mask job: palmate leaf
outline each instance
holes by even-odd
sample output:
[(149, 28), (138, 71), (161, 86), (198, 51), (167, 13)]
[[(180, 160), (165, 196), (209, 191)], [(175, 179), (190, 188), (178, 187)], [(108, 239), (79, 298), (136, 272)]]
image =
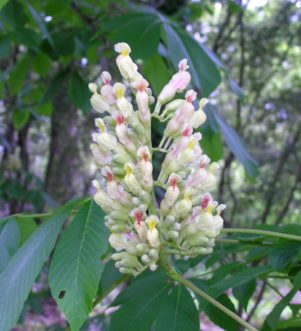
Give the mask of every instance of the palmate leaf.
[(50, 219), (41, 225), (16, 253), (12, 258), (0, 276), (0, 331), (9, 331), (15, 324), (22, 310), (25, 301), (37, 276), (41, 269), (43, 264), (51, 252), (54, 246), (61, 227), (69, 212), (77, 202), (74, 202), (62, 208)]
[(199, 313), (193, 300), (190, 294), (186, 288), (181, 285), (177, 285), (168, 296), (166, 296), (164, 304), (161, 309), (157, 320), (153, 329), (155, 331), (180, 331), (184, 330), (195, 331), (200, 331), (199, 320)]
[(104, 224), (103, 218), (104, 214), (95, 202), (91, 201), (84, 204), (75, 217), (73, 221), (62, 236), (54, 255), (50, 270), (49, 282), (52, 293), (60, 308), (64, 313), (73, 330), (78, 330), (85, 320), (92, 309), (92, 303), (97, 291), (99, 281), (104, 267), (101, 261), (101, 257), (106, 251), (108, 247), (108, 232)]

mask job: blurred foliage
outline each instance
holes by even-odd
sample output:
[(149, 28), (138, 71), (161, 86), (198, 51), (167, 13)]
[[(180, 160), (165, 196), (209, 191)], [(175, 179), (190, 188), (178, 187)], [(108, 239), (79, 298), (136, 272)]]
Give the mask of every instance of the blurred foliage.
[[(188, 57), (193, 86), (200, 96), (210, 97), (206, 110), (208, 120), (201, 130), (203, 137), (201, 144), (206, 154), (221, 165), (218, 193), (218, 200), (228, 203), (225, 218), (227, 227), (251, 227), (301, 236), (300, 220), (301, 146), (300, 88), (301, 84), (301, 1), (272, 0), (260, 5), (259, 1), (210, 0), (194, 1), (180, 0), (166, 1), (154, 0), (142, 1), (44, 0), (0, 1), (0, 215), (4, 217), (0, 222), (0, 331), (10, 330), (21, 314), (20, 325), (26, 323), (26, 316), (32, 311), (42, 314), (41, 307), (51, 297), (47, 284), (37, 293), (31, 292), (32, 285), (54, 247), (64, 222), (77, 208), (81, 219), (92, 226), (95, 218), (85, 215), (91, 201), (80, 207), (82, 200), (69, 203), (45, 221), (43, 215), (27, 215), (48, 211), (68, 200), (89, 193), (90, 183), (96, 170), (89, 152), (90, 129), (94, 114), (90, 113), (88, 82), (97, 80), (101, 71), (109, 70), (115, 78), (113, 43), (126, 40), (131, 46), (133, 55), (157, 95), (176, 68), (179, 58)], [(227, 307), (255, 324), (262, 330), (301, 330), (300, 303), (291, 302), (301, 286), (300, 241), (253, 235), (234, 234), (217, 244), (214, 255), (191, 262), (176, 262), (176, 266), (198, 286)], [(192, 298), (187, 290), (168, 281), (163, 274), (155, 273), (131, 280), (128, 287), (114, 300), (104, 302), (113, 306), (121, 305), (121, 309), (110, 317), (95, 310), (81, 329), (89, 331), (89, 322), (101, 330), (121, 330), (130, 326), (131, 330), (167, 330), (166, 325), (174, 325), (173, 330), (198, 330), (201, 312), (201, 330), (206, 329), (203, 312), (211, 321), (225, 330), (237, 330), (237, 324), (200, 298)], [(50, 283), (53, 295), (76, 331), (92, 309), (95, 296), (100, 300), (123, 280), (111, 263), (94, 265), (89, 259), (82, 260), (75, 244), (79, 240), (89, 258), (102, 251), (104, 263), (107, 258), (106, 240), (99, 239), (97, 246), (90, 247), (90, 239), (83, 236), (82, 224), (77, 216), (61, 237), (50, 270)], [(64, 298), (63, 287), (69, 291), (80, 288), (82, 299), (80, 315), (76, 316), (73, 296)], [(59, 319), (48, 330), (66, 330), (64, 322)], [(162, 128), (154, 122), (154, 139), (159, 142)], [(47, 264), (40, 275), (48, 275), (49, 263)], [(73, 262), (83, 263), (83, 268), (75, 269)], [(60, 280), (56, 280), (55, 268), (60, 268)], [(290, 289), (285, 293), (281, 293), (281, 286)], [(69, 283), (76, 276), (78, 283)], [(57, 259), (58, 251), (64, 260)]]

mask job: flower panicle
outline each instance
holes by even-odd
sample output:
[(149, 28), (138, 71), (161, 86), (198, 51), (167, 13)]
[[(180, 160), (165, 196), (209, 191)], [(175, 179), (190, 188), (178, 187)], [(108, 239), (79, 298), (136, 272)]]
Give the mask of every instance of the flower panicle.
[[(114, 48), (118, 54), (116, 62), (124, 83), (113, 82), (110, 74), (105, 71), (101, 74), (101, 87), (91, 82), (89, 88), (92, 94), (91, 105), (101, 116), (95, 120), (96, 131), (92, 135), (91, 150), (101, 170), (99, 179), (92, 181), (96, 191), (94, 199), (106, 213), (105, 222), (111, 233), (108, 241), (116, 252), (111, 256), (120, 272), (136, 276), (148, 268), (153, 271), (157, 269), (160, 249), (166, 249), (178, 258), (182, 257), (187, 258), (212, 252), (216, 237), (221, 231), (223, 224), (221, 213), (225, 206), (216, 203), (209, 192), (216, 186), (216, 164), (211, 164), (208, 156), (203, 153), (199, 143), (202, 137), (200, 133), (194, 131), (207, 120), (203, 108), (209, 100), (201, 99), (196, 110), (194, 105), (198, 94), (191, 89), (186, 91), (184, 99), (174, 97), (186, 90), (191, 80), (186, 59), (181, 60), (178, 66), (179, 70), (163, 88), (155, 102), (149, 83), (138, 71), (138, 67), (130, 58), (131, 48), (125, 43), (117, 43)], [(160, 145), (154, 149), (151, 140), (151, 120), (153, 116), (166, 125)], [(157, 181), (153, 179), (153, 165), (152, 158), (154, 150), (166, 153)], [(154, 200), (155, 185), (165, 189), (165, 195), (158, 204)]]

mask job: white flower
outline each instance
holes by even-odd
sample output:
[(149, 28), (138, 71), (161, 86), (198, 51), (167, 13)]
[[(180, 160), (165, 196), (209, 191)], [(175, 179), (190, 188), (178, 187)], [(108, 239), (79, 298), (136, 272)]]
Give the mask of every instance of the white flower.
[[(203, 109), (208, 100), (203, 98), (199, 103), (199, 108), (195, 111), (193, 104), (198, 94), (192, 90), (185, 91), (185, 99), (173, 99), (177, 93), (182, 93), (189, 85), (191, 77), (187, 70), (189, 67), (186, 59), (179, 61), (178, 70), (159, 94), (153, 113), (151, 104), (155, 101), (148, 83), (138, 71), (138, 67), (130, 57), (131, 48), (125, 43), (119, 43), (114, 46), (118, 56), (116, 62), (125, 84), (117, 82), (113, 85), (111, 75), (105, 71), (101, 74), (102, 83), (99, 95), (97, 84), (89, 83), (92, 107), (103, 116), (94, 120), (98, 131), (92, 134), (91, 150), (101, 169), (101, 181), (93, 181), (96, 191), (94, 199), (106, 213), (105, 222), (111, 233), (109, 239), (111, 246), (117, 251), (111, 256), (120, 272), (136, 276), (148, 267), (152, 272), (158, 268), (161, 251), (170, 248), (174, 252), (176, 257), (193, 257), (199, 254), (210, 254), (223, 225), (221, 214), (226, 205), (219, 205), (208, 192), (216, 185), (216, 164), (210, 164), (210, 159), (203, 152), (200, 146), (201, 134), (192, 132), (207, 120)], [(166, 125), (161, 142), (158, 147), (152, 146), (151, 121), (152, 116)], [(158, 178), (153, 180), (153, 154), (158, 151), (165, 154)], [(155, 195), (163, 195), (162, 201), (156, 201)], [(165, 105), (161, 114), (159, 110)]]

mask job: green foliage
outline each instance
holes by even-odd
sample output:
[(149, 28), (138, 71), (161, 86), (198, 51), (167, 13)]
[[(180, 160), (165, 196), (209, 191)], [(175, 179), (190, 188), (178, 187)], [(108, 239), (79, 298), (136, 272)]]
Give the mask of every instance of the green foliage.
[(73, 330), (78, 330), (86, 319), (92, 308), (92, 302), (96, 294), (100, 278), (104, 267), (101, 261), (101, 257), (106, 251), (108, 247), (108, 232), (104, 225), (102, 212), (95, 202), (91, 201), (84, 204), (78, 212), (73, 221), (61, 238), (55, 252), (51, 266), (49, 280), (51, 291), (59, 306), (65, 314)]
[(160, 38), (161, 23), (158, 17), (154, 14), (138, 13), (132, 13), (117, 17), (108, 22), (105, 27), (107, 31), (113, 31), (111, 38), (112, 43), (122, 42), (126, 42), (131, 45), (132, 53), (134, 59), (147, 59), (156, 53)]
[(179, 285), (174, 287), (170, 293), (166, 297), (157, 319), (154, 326), (153, 331), (164, 331), (166, 330), (175, 331), (187, 330), (192, 331), (197, 331), (200, 329), (199, 322), (199, 313), (193, 300), (190, 294), (185, 287)]
[(21, 57), (20, 58), (17, 63), (13, 68), (10, 73), (8, 81), (8, 84), (10, 91), (11, 94), (17, 94), (21, 89), (27, 74), (29, 70), (30, 58), (26, 54)]
[(163, 305), (164, 299), (168, 292), (169, 285), (166, 281), (166, 277), (158, 272), (147, 276), (145, 275), (123, 291), (120, 294), (113, 303), (113, 306), (122, 305), (120, 309), (115, 313), (113, 314), (110, 327), (110, 331), (121, 331), (125, 330), (140, 331), (148, 331), (156, 319)]
[[(222, 199), (235, 210), (226, 219), (234, 224), (236, 210), (242, 225), (261, 221), (264, 198), (275, 194), (276, 205), (271, 207), (268, 223), (289, 211), (289, 203), (284, 211), (280, 210), (282, 199), (290, 197), (290, 191), (282, 189), (295, 180), (299, 145), (290, 146), (290, 131), (300, 124), (295, 109), (299, 108), (300, 69), (288, 70), (286, 65), (299, 67), (299, 42), (292, 48), (286, 37), (290, 35), (298, 39), (300, 27), (293, 28), (298, 22), (285, 25), (295, 15), (284, 6), (278, 13), (272, 8), (268, 13), (269, 21), (257, 24), (259, 15), (250, 13), (232, 1), (223, 2), (220, 18), (226, 18), (229, 9), (230, 21), (221, 31), (229, 34), (229, 42), (222, 38), (216, 45), (212, 39), (220, 34), (213, 29), (208, 35), (208, 46), (193, 39), (192, 33), (199, 30), (202, 24), (217, 27), (213, 1), (202, 1), (198, 4), (191, 3), (171, 13), (162, 7), (152, 8), (114, 1), (33, 1), (1, 0), (0, 58), (3, 69), (0, 76), (0, 94), (4, 104), (3, 123), (12, 129), (12, 136), (18, 136), (17, 141), (7, 141), (7, 135), (0, 136), (0, 142), (6, 152), (29, 139), (21, 137), (27, 126), (32, 130), (44, 124), (45, 116), (53, 116), (54, 105), (62, 94), (68, 94), (67, 106), (82, 110), (84, 120), (90, 108), (87, 82), (94, 80), (100, 66), (111, 71), (113, 42), (124, 41), (131, 45), (133, 58), (140, 59), (139, 66), (157, 96), (177, 68), (178, 61), (184, 57), (188, 59), (193, 86), (201, 96), (210, 96), (219, 87), (216, 107), (211, 103), (206, 106), (207, 123), (201, 128), (203, 150), (214, 161), (221, 160), (229, 150), (242, 165), (248, 177), (258, 180), (257, 186), (243, 187), (243, 182), (236, 182), (237, 172), (232, 171), (226, 181), (230, 194)], [(29, 215), (13, 216), (0, 221), (0, 331), (10, 330), (17, 321), (30, 290), (44, 263), (55, 249), (51, 265), (49, 281), (54, 298), (66, 316), (73, 330), (77, 330), (88, 317), (92, 307), (126, 279), (117, 270), (108, 254), (105, 265), (102, 259), (108, 248), (107, 233), (104, 227), (103, 212), (92, 202), (87, 202), (62, 233), (57, 248), (55, 245), (64, 221), (81, 202), (76, 201), (57, 211), (46, 221)], [(236, 299), (246, 313), (250, 311), (261, 283), (279, 276), (282, 282), (291, 283), (292, 289), (274, 307), (263, 323), (262, 331), (282, 330), (300, 330), (299, 306), (289, 303), (301, 286), (300, 242), (252, 234), (227, 236), (236, 243), (217, 243), (213, 255), (189, 261), (172, 261), (173, 265), (204, 291), (234, 312)], [(227, 330), (237, 330), (237, 323), (198, 296), (195, 300), (184, 286), (174, 283), (161, 271), (154, 273), (145, 273), (137, 279), (128, 279), (126, 285), (111, 306), (121, 308), (111, 316), (110, 330), (156, 331), (167, 330), (199, 330), (199, 314), (204, 312), (212, 322)], [(13, 206), (29, 205), (37, 212), (54, 205), (52, 199), (43, 192), (44, 183), (22, 168), (18, 173), (6, 175), (0, 163), (0, 200)], [(267, 179), (274, 170), (284, 141), (289, 141), (288, 153), (274, 186), (269, 186)], [(267, 230), (301, 236), (301, 227), (296, 224), (287, 226), (262, 227)], [(288, 220), (299, 220), (298, 210), (300, 195), (296, 189)], [(235, 103), (240, 104), (242, 125), (237, 133)], [(279, 73), (269, 86), (262, 83), (270, 79), (268, 68)], [(257, 163), (252, 156), (252, 146), (257, 148), (258, 163), (262, 165), (259, 173)], [(286, 306), (292, 313), (286, 321), (280, 319)], [(280, 119), (280, 111), (284, 106), (290, 121)], [(275, 70), (275, 54), (279, 54), (282, 68)], [(239, 17), (243, 13), (245, 31), (234, 31), (240, 28)], [(262, 323), (262, 314), (253, 318), (259, 328)], [(191, 26), (192, 34), (183, 29), (187, 22)], [(276, 106), (271, 110), (263, 110), (266, 103)], [(239, 72), (241, 64), (246, 68), (242, 78)], [(108, 317), (96, 316), (108, 325)], [(54, 17), (52, 23), (44, 20), (47, 15)], [(81, 65), (82, 58), (87, 58), (88, 65)], [(155, 133), (158, 137), (161, 129), (157, 125)], [(234, 46), (235, 52), (226, 51)], [(62, 129), (69, 128), (66, 122)], [(296, 188), (300, 181), (297, 177)]]
[(4, 225), (0, 232), (0, 273), (2, 272), (7, 265), (10, 259), (18, 249), (20, 240), (20, 234), (18, 226), (14, 220), (10, 220), (5, 224)]
[(13, 124), (16, 130), (19, 130), (23, 128), (27, 123), (30, 117), (30, 111), (26, 109), (22, 109), (24, 110), (15, 110), (13, 113), (12, 118)]
[(252, 279), (246, 283), (239, 286), (234, 287), (233, 290), (233, 295), (246, 311), (247, 311), (249, 301), (251, 297), (254, 293), (256, 289), (256, 279), (254, 278)]
[(163, 59), (158, 55), (156, 54), (151, 57), (143, 62), (142, 67), (142, 71), (145, 76), (149, 80), (151, 87), (153, 90), (155, 95), (158, 96), (165, 84), (167, 84), (170, 78), (170, 72), (166, 66)]
[[(226, 331), (230, 331), (235, 330), (238, 328), (238, 324), (231, 318), (217, 308), (210, 304), (209, 304), (207, 308), (206, 307), (205, 312), (212, 322), (224, 329)], [(219, 302), (232, 311), (235, 312), (235, 308), (234, 305), (227, 295), (223, 294), (215, 299)]]
[(83, 79), (77, 72), (74, 72), (71, 77), (68, 93), (71, 101), (74, 105), (80, 109), (85, 112), (88, 112), (91, 108), (89, 100), (90, 94), (90, 93), (87, 86), (88, 86), (88, 82)]
[(43, 264), (47, 259), (53, 248), (62, 225), (73, 205), (71, 204), (57, 212), (56, 215), (39, 227), (34, 234), (24, 244), (13, 257), (0, 275), (0, 289), (1, 293), (0, 304), (1, 317), (0, 322), (0, 329), (4, 331), (9, 331), (15, 324), (22, 310), (25, 301), (37, 276), (41, 269)]
[(211, 104), (207, 104), (206, 109), (212, 114), (214, 120), (209, 121), (209, 125), (214, 121), (215, 125), (217, 124), (229, 148), (238, 160), (241, 162), (245, 169), (247, 175), (251, 178), (255, 178), (258, 171), (256, 162), (251, 156), (246, 149), (242, 140), (236, 132), (217, 112), (215, 107)]

